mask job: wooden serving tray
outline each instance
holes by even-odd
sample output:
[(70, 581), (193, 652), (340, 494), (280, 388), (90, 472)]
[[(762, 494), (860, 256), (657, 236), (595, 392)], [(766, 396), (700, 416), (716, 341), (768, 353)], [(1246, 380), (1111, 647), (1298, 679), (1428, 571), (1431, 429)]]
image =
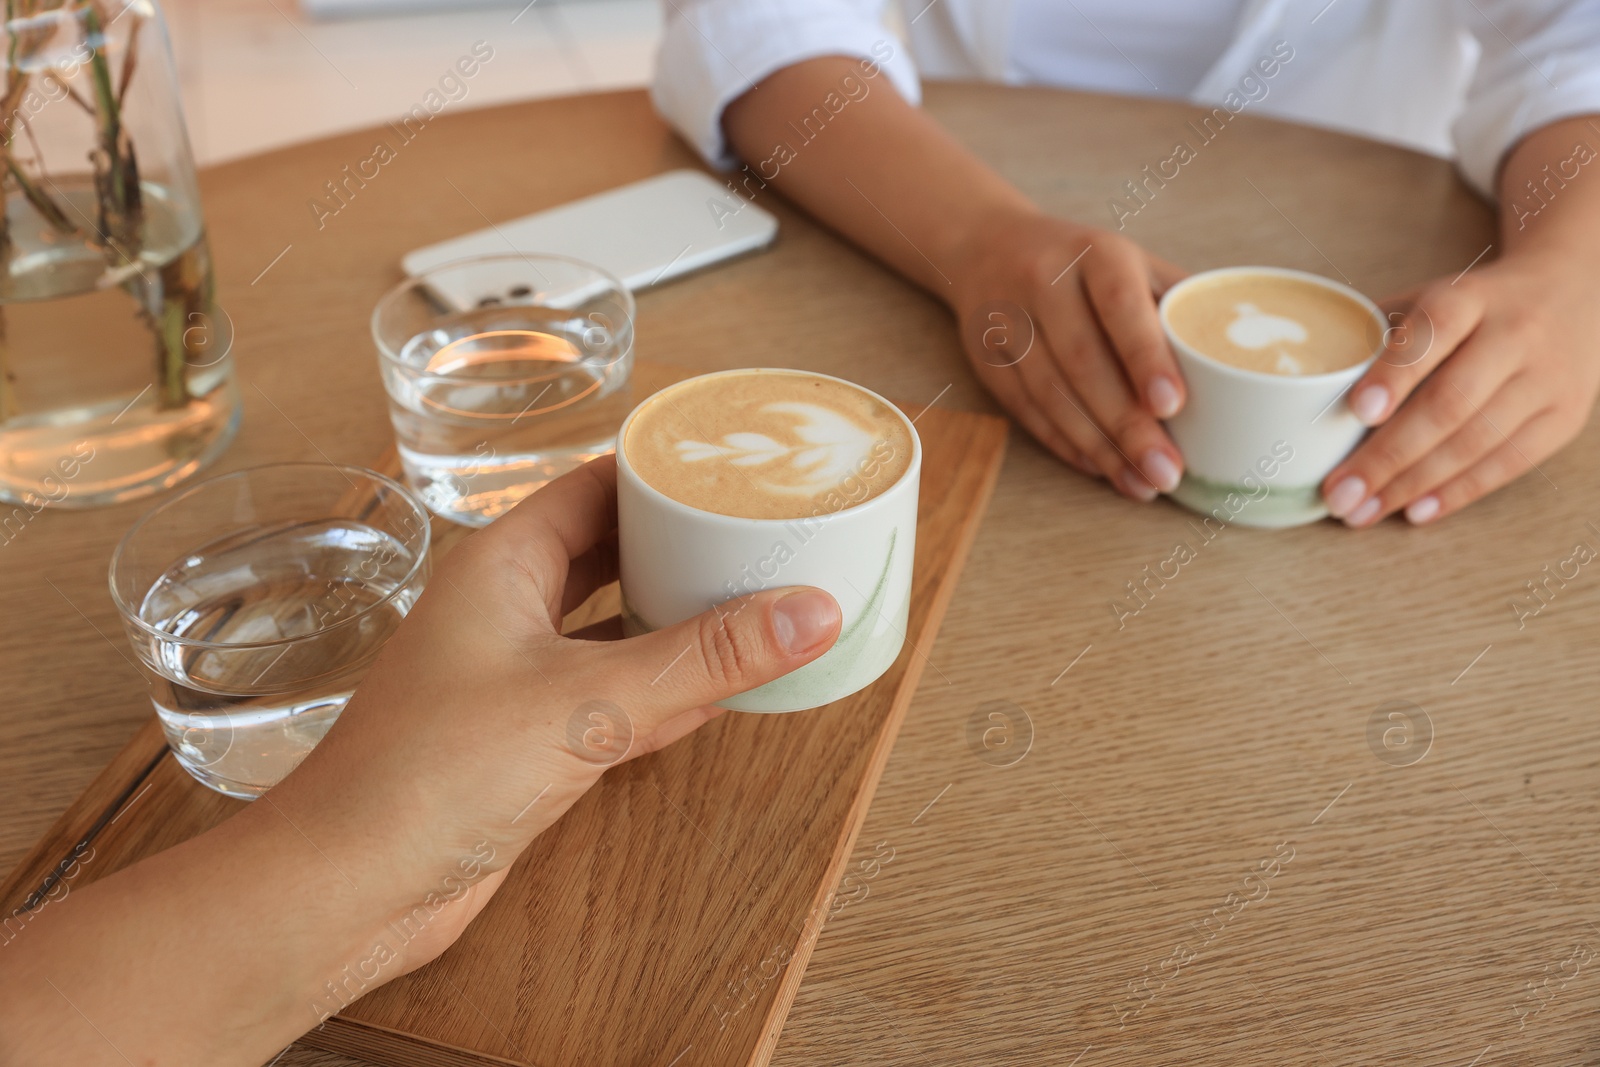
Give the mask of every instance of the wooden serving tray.
[[(890, 671), (867, 690), (822, 709), (790, 715), (728, 714), (668, 749), (615, 768), (528, 849), (491, 903), (441, 959), (368, 995), (302, 1038), (303, 1043), (383, 1064), (554, 1067), (761, 1065), (769, 1060), (864, 817), (998, 474), (1008, 432), (1004, 420), (990, 416), (911, 407), (924, 447), (914, 585), (906, 647)], [(242, 803), (200, 787), (171, 759), (154, 716), (0, 886), (1, 914), (36, 904), (64, 873), (73, 889), (211, 828), (237, 811)], [(566, 621), (570, 629), (615, 611), (614, 585)], [(437, 552), (466, 535), (462, 528), (438, 522)]]

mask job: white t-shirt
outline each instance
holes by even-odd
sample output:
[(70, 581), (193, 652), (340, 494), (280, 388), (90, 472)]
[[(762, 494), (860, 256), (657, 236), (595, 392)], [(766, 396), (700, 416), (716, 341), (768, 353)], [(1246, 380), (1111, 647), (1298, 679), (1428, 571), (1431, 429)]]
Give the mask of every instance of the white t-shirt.
[(1009, 63), (1023, 83), (1123, 94), (1187, 97), (1228, 47), (1245, 3), (1241, 0), (1191, 0), (1185, 3), (1108, 3), (1089, 0), (1012, 0)]
[[(1186, 98), (1195, 103), (1319, 124), (1454, 157), (1468, 180), (1489, 196), (1501, 158), (1525, 133), (1565, 116), (1600, 112), (1600, 0), (895, 0), (907, 44), (885, 26), (884, 0), (666, 0), (666, 26), (652, 95), (660, 112), (713, 164), (733, 165), (721, 129), (722, 108), (770, 73), (810, 57), (840, 55), (875, 59), (905, 98), (920, 100), (920, 78), (989, 80)], [(1590, 144), (1600, 147), (1600, 127)]]

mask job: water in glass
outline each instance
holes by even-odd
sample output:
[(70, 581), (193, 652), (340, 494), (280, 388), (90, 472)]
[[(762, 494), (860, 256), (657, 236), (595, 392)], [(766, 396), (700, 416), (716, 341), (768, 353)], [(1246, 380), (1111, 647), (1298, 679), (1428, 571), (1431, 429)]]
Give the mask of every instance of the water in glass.
[(226, 536), (177, 560), (156, 578), (138, 606), (139, 618), (163, 636), (135, 635), (138, 656), (151, 675), (153, 701), (172, 750), (190, 773), (213, 788), (241, 798), (258, 796), (292, 770), (329, 729), (378, 650), (395, 630), (423, 588), (412, 572), (417, 559), (406, 544), (391, 534), (347, 517), (252, 528)]
[(478, 307), (443, 319), (402, 346), (398, 363), (385, 368), (398, 450), (409, 483), (433, 513), (469, 525), (485, 525), (545, 483), (597, 456), (614, 450), (616, 430), (633, 405), (628, 383), (629, 355), (599, 316), (581, 317), (570, 311), (532, 305)]

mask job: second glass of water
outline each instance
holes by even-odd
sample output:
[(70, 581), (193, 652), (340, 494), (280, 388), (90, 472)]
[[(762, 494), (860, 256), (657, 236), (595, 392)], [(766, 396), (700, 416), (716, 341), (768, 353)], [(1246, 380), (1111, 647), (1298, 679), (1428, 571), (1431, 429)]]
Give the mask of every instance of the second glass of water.
[(546, 483), (597, 456), (614, 450), (617, 429), (633, 405), (628, 384), (633, 359), (634, 301), (622, 283), (594, 266), (566, 258), (509, 253), (454, 261), (417, 275), (385, 295), (373, 313), (372, 326), (402, 465), (411, 486), (435, 515), (470, 526), (484, 526)]
[(429, 515), (402, 485), (364, 468), (311, 463), (285, 463), (253, 468), (201, 482), (163, 503), (136, 523), (114, 552), (109, 573), (112, 594), (143, 671), (169, 746), (186, 771), (210, 788), (241, 799), (259, 796), (290, 772), (331, 727), (374, 658), (422, 592), (429, 570)]

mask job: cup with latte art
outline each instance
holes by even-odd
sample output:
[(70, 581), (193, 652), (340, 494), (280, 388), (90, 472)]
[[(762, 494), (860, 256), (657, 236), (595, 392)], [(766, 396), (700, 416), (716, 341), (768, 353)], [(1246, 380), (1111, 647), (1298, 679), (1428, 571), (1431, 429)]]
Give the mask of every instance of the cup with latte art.
[(624, 628), (630, 635), (669, 626), (722, 602), (770, 588), (805, 584), (826, 590), (838, 601), (844, 619), (839, 639), (827, 653), (790, 674), (722, 703), (733, 711), (784, 712), (817, 707), (860, 690), (883, 674), (901, 652), (909, 610), (921, 460), (921, 446), (910, 420), (890, 402), (856, 384), (826, 375), (783, 369), (751, 369), (703, 375), (666, 388), (642, 402), (625, 421), (618, 437), (619, 541)]
[(1377, 305), (1356, 290), (1312, 273), (1271, 267), (1237, 267), (1195, 274), (1169, 289), (1159, 303), (1160, 318), (1188, 388), (1187, 404), (1165, 424), (1184, 458), (1185, 473), (1172, 498), (1222, 527), (1231, 523), (1263, 527), (1287, 527), (1315, 521), (1328, 514), (1319, 489), (1323, 478), (1357, 446), (1367, 429), (1346, 404), (1346, 394), (1383, 348), (1386, 323)]

